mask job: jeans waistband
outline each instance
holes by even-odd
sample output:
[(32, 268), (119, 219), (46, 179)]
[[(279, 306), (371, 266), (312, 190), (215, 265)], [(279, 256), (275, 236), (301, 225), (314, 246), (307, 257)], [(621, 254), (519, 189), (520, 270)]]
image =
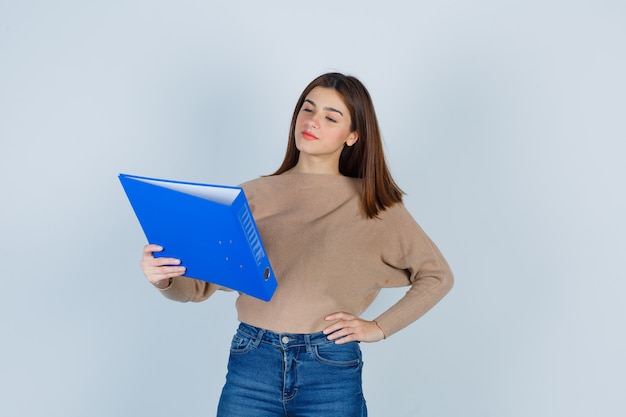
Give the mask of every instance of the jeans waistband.
[(288, 347), (307, 346), (307, 351), (310, 346), (329, 344), (334, 342), (327, 339), (327, 337), (323, 332), (319, 332), (308, 334), (286, 333), (276, 333), (269, 330), (253, 326), (242, 322), (239, 326), (238, 331), (256, 340), (256, 345), (262, 342), (269, 343), (273, 345), (284, 347)]

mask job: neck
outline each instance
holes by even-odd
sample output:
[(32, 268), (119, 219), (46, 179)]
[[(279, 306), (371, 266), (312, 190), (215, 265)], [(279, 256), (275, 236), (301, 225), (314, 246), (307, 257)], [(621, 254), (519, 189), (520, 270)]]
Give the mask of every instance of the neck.
[(297, 164), (289, 171), (296, 173), (330, 174), (336, 175), (340, 175), (338, 165), (338, 161), (330, 161), (321, 159), (313, 158), (303, 158), (301, 154)]

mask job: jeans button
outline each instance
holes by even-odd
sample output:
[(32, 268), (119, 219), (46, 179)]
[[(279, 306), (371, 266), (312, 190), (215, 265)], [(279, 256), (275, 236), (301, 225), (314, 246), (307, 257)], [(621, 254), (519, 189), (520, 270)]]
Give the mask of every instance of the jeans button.
[(289, 343), (289, 339), (290, 341), (289, 337), (285, 336), (283, 336), (281, 340), (283, 344), (285, 344)]

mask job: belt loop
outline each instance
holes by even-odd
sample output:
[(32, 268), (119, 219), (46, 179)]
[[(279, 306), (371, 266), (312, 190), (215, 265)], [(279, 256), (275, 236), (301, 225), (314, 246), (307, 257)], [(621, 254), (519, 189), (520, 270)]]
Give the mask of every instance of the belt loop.
[(265, 334), (265, 330), (260, 328), (256, 338), (253, 342), (253, 344), (254, 348), (258, 348), (258, 347), (262, 341), (264, 334)]
[(311, 345), (310, 335), (309, 334), (305, 334), (304, 337), (306, 349), (307, 354), (312, 352)]

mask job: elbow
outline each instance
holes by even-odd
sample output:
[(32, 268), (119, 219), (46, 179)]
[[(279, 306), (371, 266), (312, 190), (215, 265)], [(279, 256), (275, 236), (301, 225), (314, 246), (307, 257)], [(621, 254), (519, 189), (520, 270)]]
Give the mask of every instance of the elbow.
[(207, 282), (185, 277), (177, 277), (173, 279), (172, 284), (160, 292), (167, 298), (181, 303), (194, 302), (202, 302), (209, 298), (218, 288), (216, 285)]
[(451, 291), (454, 285), (455, 279), (454, 280), (454, 275), (451, 270), (448, 270), (446, 274), (444, 274), (441, 283), (444, 289), (446, 294)]
[(442, 268), (439, 279), (440, 281), (440, 286), (445, 294), (451, 291), (454, 285), (455, 281), (454, 275), (451, 269), (447, 263), (445, 263), (444, 268)]
[(197, 303), (198, 302), (202, 302), (206, 300), (214, 294), (220, 287), (214, 284), (207, 282), (199, 280), (194, 280), (193, 282), (195, 286), (194, 290), (191, 297), (189, 301)]

